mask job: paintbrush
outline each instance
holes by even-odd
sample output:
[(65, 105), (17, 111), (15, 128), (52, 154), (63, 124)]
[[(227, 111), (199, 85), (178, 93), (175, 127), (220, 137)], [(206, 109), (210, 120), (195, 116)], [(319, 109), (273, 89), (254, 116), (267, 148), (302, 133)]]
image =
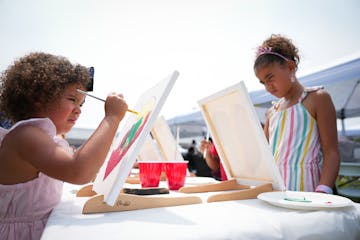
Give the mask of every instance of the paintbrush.
[[(90, 94), (82, 90), (78, 89), (77, 90), (78, 92), (82, 94), (86, 95), (101, 101), (105, 102), (105, 100)], [(140, 114), (138, 112), (133, 110), (127, 109), (127, 111), (132, 113), (134, 114), (138, 114), (136, 115)]]

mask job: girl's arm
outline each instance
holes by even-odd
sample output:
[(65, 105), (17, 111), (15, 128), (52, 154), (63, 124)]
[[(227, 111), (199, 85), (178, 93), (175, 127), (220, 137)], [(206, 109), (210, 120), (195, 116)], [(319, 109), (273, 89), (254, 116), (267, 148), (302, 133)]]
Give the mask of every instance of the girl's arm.
[(323, 160), (322, 171), (319, 185), (325, 185), (331, 188), (333, 188), (335, 182), (338, 175), (339, 167), (340, 163), (340, 159), (338, 147), (338, 140), (336, 118), (336, 111), (330, 96), (325, 90), (319, 90), (314, 95), (314, 101), (313, 101), (316, 105), (315, 109), (316, 111), (316, 116), (315, 116), (317, 123), (320, 136), (320, 139), (323, 156)]
[(206, 157), (206, 162), (210, 169), (214, 171), (215, 170), (219, 169), (220, 167), (220, 161), (219, 157), (214, 155), (209, 152), (207, 152)]
[(218, 156), (213, 155), (210, 151), (211, 147), (211, 143), (210, 142), (206, 140), (202, 140), (201, 143), (200, 148), (200, 152), (203, 154), (206, 148), (206, 154), (205, 159), (207, 164), (210, 169), (214, 171), (215, 170), (219, 169), (220, 165), (220, 160), (218, 157)]
[(18, 154), (20, 158), (34, 166), (34, 169), (54, 178), (68, 182), (78, 184), (84, 184), (90, 182), (94, 177), (103, 163), (110, 148), (118, 127), (119, 123), (123, 118), (127, 109), (127, 104), (120, 95), (112, 95), (107, 98), (105, 105), (105, 116), (95, 131), (87, 141), (72, 155), (59, 146), (43, 131), (37, 127), (25, 126), (17, 131), (12, 140), (15, 147), (16, 142), (21, 147), (17, 149)]
[(267, 140), (269, 141), (269, 119), (271, 108), (267, 110), (266, 115), (266, 119), (263, 130), (264, 130), (264, 134), (265, 134)]

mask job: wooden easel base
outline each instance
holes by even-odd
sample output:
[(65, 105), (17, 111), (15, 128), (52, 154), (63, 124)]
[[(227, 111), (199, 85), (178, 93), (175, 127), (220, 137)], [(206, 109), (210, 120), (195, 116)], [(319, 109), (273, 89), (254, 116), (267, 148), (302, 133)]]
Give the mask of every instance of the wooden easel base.
[[(79, 197), (90, 197), (83, 206), (82, 214), (113, 212), (125, 211), (163, 207), (174, 206), (203, 203), (202, 202), (201, 198), (197, 196), (185, 196), (177, 197), (155, 196), (154, 195), (144, 196), (122, 193), (119, 194), (114, 206), (111, 206), (105, 203), (103, 195), (97, 195), (92, 189), (92, 185), (88, 185), (79, 190), (76, 196)], [(194, 193), (215, 192), (207, 198), (207, 202), (213, 202), (235, 200), (253, 199), (257, 197), (260, 193), (273, 191), (272, 184), (268, 183), (253, 187), (246, 185), (238, 184), (236, 179), (225, 181), (213, 184), (209, 184), (197, 186), (182, 187), (178, 192), (187, 193)]]
[(91, 198), (84, 204), (82, 213), (84, 214), (95, 213), (114, 212), (134, 210), (153, 208), (163, 207), (184, 205), (193, 204), (197, 204), (202, 203), (202, 199), (196, 196), (172, 197), (158, 197), (142, 196), (130, 194), (120, 193), (116, 202), (114, 206), (111, 206), (105, 203), (103, 195), (97, 195)]
[(208, 197), (207, 202), (213, 202), (224, 201), (237, 200), (252, 199), (257, 198), (257, 197), (260, 193), (273, 191), (272, 185), (273, 184), (270, 183), (266, 184), (242, 190), (225, 192), (226, 193), (220, 193), (212, 195)]
[(207, 198), (207, 202), (214, 202), (223, 201), (236, 200), (251, 199), (256, 198), (258, 194), (265, 192), (273, 191), (272, 184), (268, 183), (261, 185), (253, 187), (246, 185), (238, 184), (235, 178), (230, 180), (212, 184), (208, 184), (199, 186), (195, 186), (183, 187), (178, 191), (185, 193), (197, 193), (208, 192), (229, 191), (227, 192), (215, 193)]
[(96, 192), (92, 190), (93, 186), (92, 184), (85, 186), (80, 189), (79, 190), (76, 194), (77, 197), (88, 197), (93, 196), (97, 194)]
[(127, 177), (125, 181), (126, 183), (133, 184), (140, 184), (140, 180), (139, 177)]
[(213, 192), (219, 191), (236, 190), (240, 190), (247, 189), (251, 188), (247, 185), (242, 185), (237, 183), (236, 179), (232, 179), (232, 180), (223, 181), (218, 183), (213, 183), (196, 186), (191, 186), (183, 187), (179, 189), (179, 192), (186, 193), (194, 193)]
[(176, 206), (192, 204), (197, 204), (202, 203), (201, 198), (196, 196), (170, 197), (158, 196), (159, 197), (149, 196), (143, 196), (130, 194), (120, 193), (113, 207), (104, 202), (104, 195), (97, 195), (92, 189), (92, 185), (88, 185), (79, 190), (76, 196), (79, 197), (90, 197), (86, 202), (83, 207), (82, 214), (113, 212), (126, 211), (144, 209), (161, 207)]

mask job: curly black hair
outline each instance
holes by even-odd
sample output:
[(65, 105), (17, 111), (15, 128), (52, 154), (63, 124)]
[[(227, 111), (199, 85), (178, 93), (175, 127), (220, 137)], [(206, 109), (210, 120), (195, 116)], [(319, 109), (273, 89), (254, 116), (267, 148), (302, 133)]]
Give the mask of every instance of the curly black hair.
[[(298, 50), (293, 43), (292, 40), (282, 35), (278, 34), (272, 34), (271, 36), (262, 43), (261, 47), (266, 48), (271, 48), (271, 51), (278, 53), (290, 60), (294, 61), (297, 67), (299, 65), (300, 59), (299, 55)], [(264, 54), (256, 58), (254, 65), (254, 69), (255, 69), (260, 66), (266, 66), (275, 62), (277, 62), (281, 64), (285, 63), (284, 59), (278, 56), (270, 54)]]
[(78, 64), (72, 64), (69, 60), (64, 57), (40, 52), (33, 52), (17, 60), (4, 71), (0, 77), (0, 108), (3, 115), (13, 123), (22, 120), (30, 118), (40, 109), (45, 109), (52, 103), (57, 102), (66, 87), (73, 84), (86, 88), (90, 81), (90, 74), (87, 68)]

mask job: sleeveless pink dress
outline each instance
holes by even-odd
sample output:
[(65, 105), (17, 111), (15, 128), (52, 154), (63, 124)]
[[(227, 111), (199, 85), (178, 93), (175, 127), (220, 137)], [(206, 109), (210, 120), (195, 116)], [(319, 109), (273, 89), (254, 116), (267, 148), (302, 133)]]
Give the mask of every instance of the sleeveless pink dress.
[[(11, 185), (0, 185), (0, 239), (15, 239), (19, 240), (40, 239), (48, 218), (52, 210), (57, 204), (61, 198), (63, 182), (49, 177), (40, 172), (38, 178), (22, 183)], [(55, 126), (50, 119), (44, 118), (31, 119), (18, 122), (13, 127), (8, 130), (0, 128), (0, 146), (5, 135), (20, 125), (30, 125), (39, 127), (43, 130), (57, 143), (63, 147), (67, 151), (72, 152), (69, 144), (64, 140), (56, 136), (56, 130)]]

